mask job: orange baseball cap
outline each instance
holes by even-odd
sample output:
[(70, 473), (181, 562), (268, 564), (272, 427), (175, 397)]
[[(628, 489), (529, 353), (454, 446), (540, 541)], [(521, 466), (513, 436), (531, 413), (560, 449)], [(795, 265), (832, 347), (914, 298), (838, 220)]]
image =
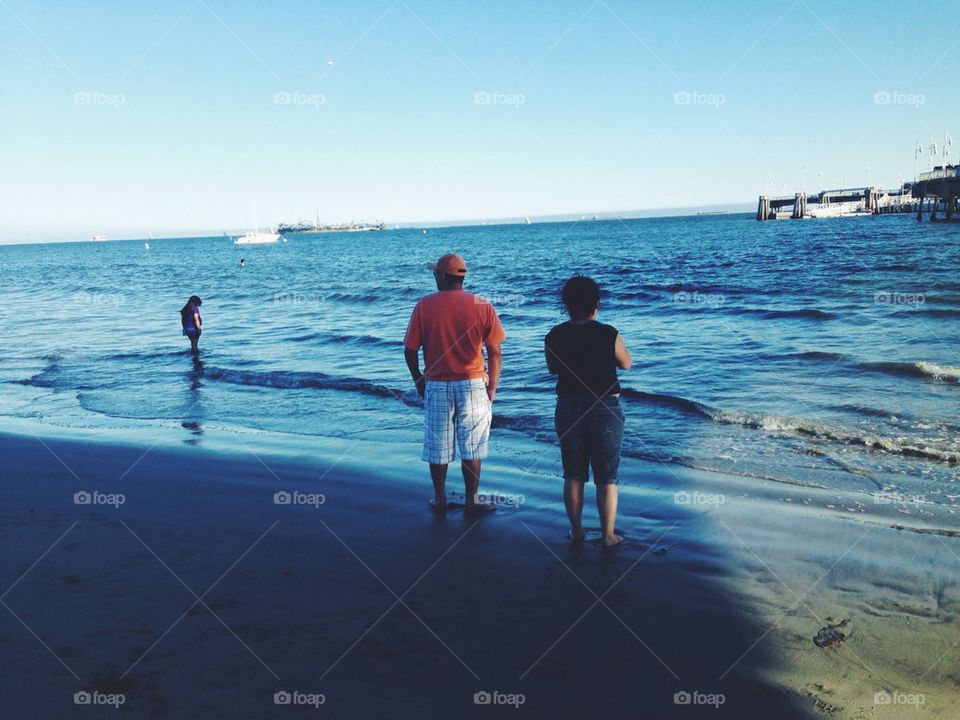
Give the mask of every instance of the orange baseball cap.
[(433, 271), (455, 276), (465, 276), (467, 269), (466, 263), (462, 257), (453, 253), (444, 254), (435, 264), (429, 266)]

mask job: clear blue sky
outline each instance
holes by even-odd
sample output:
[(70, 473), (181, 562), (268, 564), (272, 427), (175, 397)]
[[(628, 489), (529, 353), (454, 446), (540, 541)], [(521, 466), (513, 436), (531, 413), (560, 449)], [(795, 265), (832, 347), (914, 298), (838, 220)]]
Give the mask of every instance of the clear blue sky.
[(960, 130), (956, 78), (960, 69), (960, 12), (949, 2), (650, 2), (594, 0), (271, 2), (211, 0), (152, 2), (0, 0), (0, 242), (84, 238), (101, 233), (114, 237), (253, 225), (255, 211), (260, 225), (312, 216), (318, 206), (324, 220), (373, 219), (401, 222), (603, 211), (754, 201), (758, 193), (801, 190), (805, 166), (807, 187), (867, 184), (892, 185), (914, 174), (914, 143)]

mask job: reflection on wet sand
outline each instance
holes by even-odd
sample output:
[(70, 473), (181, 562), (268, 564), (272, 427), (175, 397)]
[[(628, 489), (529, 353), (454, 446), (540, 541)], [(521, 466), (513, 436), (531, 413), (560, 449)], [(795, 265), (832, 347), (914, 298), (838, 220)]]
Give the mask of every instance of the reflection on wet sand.
[(191, 355), (192, 369), (186, 373), (189, 381), (188, 398), (186, 409), (186, 417), (180, 425), (190, 432), (190, 436), (184, 439), (185, 443), (193, 445), (199, 444), (204, 433), (201, 417), (200, 406), (202, 398), (201, 388), (203, 387), (204, 364), (198, 355)]

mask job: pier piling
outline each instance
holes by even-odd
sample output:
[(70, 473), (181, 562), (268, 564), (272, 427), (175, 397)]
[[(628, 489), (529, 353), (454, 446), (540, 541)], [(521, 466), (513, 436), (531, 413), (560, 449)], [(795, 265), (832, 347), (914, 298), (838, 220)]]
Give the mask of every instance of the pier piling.
[(919, 199), (917, 215), (917, 220), (922, 222), (924, 209), (924, 202), (928, 202), (929, 221), (934, 222), (940, 221), (938, 214), (942, 202), (944, 215), (943, 220), (949, 222), (955, 222), (959, 219), (956, 214), (957, 208), (957, 199), (960, 195), (960, 166), (947, 165), (934, 167), (932, 171), (920, 174), (918, 180), (912, 186), (912, 196)]

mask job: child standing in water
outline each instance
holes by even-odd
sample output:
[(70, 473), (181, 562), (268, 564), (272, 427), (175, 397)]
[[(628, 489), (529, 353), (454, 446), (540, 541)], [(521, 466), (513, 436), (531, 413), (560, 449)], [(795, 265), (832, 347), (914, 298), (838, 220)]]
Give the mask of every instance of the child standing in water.
[(557, 375), (555, 424), (561, 448), (564, 482), (564, 500), (571, 527), (570, 538), (575, 543), (585, 538), (581, 519), (584, 500), (584, 487), (591, 468), (596, 486), (596, 502), (601, 524), (602, 542), (607, 547), (618, 544), (623, 538), (614, 532), (618, 500), (617, 484), (624, 420), (619, 400), (620, 390), (616, 369), (630, 369), (632, 358), (616, 328), (596, 321), (600, 298), (600, 287), (590, 278), (576, 275), (566, 282), (562, 291), (562, 300), (570, 319), (552, 329), (545, 339), (546, 362), (550, 373)]
[(194, 295), (189, 298), (186, 304), (181, 310), (182, 333), (190, 339), (191, 345), (191, 351), (194, 355), (198, 354), (198, 344), (200, 336), (202, 332), (202, 321), (199, 308), (202, 304), (202, 300), (198, 296)]

